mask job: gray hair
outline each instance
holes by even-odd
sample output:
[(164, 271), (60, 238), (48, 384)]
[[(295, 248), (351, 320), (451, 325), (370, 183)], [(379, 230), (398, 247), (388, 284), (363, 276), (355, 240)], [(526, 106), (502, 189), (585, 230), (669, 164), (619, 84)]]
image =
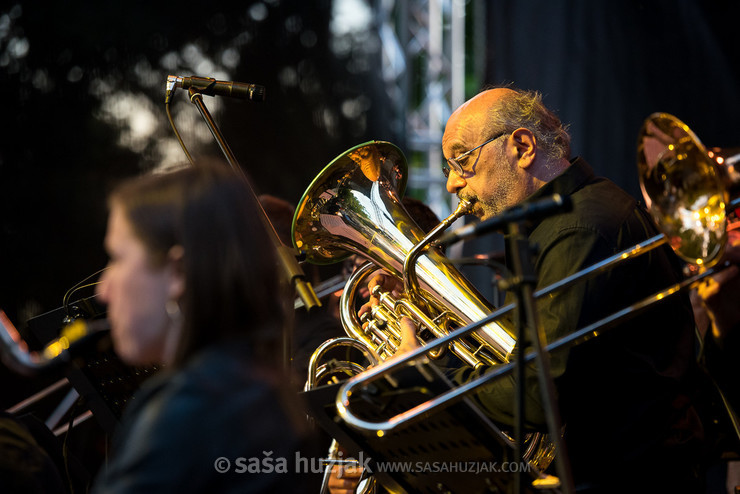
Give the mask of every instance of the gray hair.
[(512, 132), (521, 127), (529, 129), (535, 136), (539, 149), (543, 151), (549, 160), (570, 159), (570, 136), (567, 130), (558, 117), (543, 104), (541, 92), (525, 90), (514, 90), (515, 92), (503, 98), (491, 108), (488, 124), (493, 132), (498, 131)]

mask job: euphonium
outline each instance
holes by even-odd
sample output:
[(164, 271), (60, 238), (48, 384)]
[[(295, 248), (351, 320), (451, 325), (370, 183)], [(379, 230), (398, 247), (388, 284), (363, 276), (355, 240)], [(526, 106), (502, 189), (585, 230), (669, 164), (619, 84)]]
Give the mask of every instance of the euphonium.
[[(341, 321), (349, 337), (361, 343), (371, 366), (393, 355), (400, 341), (398, 322), (401, 316), (409, 316), (416, 321), (420, 339), (448, 334), (450, 330), (482, 319), (494, 310), (472, 285), (432, 243), (454, 220), (467, 212), (467, 204), (461, 204), (454, 213), (425, 236), (403, 207), (400, 195), (404, 190), (407, 178), (407, 164), (402, 152), (389, 142), (371, 141), (352, 148), (335, 159), (313, 180), (296, 208), (292, 231), (295, 247), (305, 253), (307, 261), (318, 264), (335, 263), (355, 253), (370, 261), (354, 272), (346, 284), (340, 303)], [(493, 365), (508, 362), (516, 343), (513, 331), (494, 321), (484, 325), (465, 340), (456, 340), (449, 345), (449, 350), (470, 366)], [(387, 293), (375, 293), (380, 300), (380, 308), (374, 310), (372, 321), (359, 321), (356, 315), (355, 295), (378, 267), (404, 281), (404, 292), (398, 299)], [(318, 365), (325, 352), (346, 345), (346, 337), (328, 341), (315, 352), (311, 360), (307, 388), (318, 387), (321, 376), (357, 374), (366, 368), (349, 362), (331, 362), (334, 367)], [(537, 433), (528, 435), (528, 447), (523, 457), (542, 471), (546, 468), (555, 455), (546, 435)], [(428, 354), (433, 359), (441, 353)]]
[[(383, 359), (393, 354), (400, 340), (396, 320), (402, 315), (412, 317), (420, 328), (419, 334), (446, 335), (451, 326), (461, 326), (482, 318), (493, 310), (477, 291), (435, 247), (429, 247), (430, 237), (466, 212), (463, 206), (427, 237), (411, 218), (401, 204), (400, 194), (405, 188), (407, 169), (405, 158), (397, 147), (387, 142), (372, 141), (352, 148), (335, 159), (317, 176), (304, 194), (296, 209), (292, 231), (296, 249), (305, 252), (308, 262), (324, 264), (340, 261), (354, 253), (369, 260), (375, 266), (363, 268), (348, 281), (342, 303), (342, 323), (348, 335), (362, 341)], [(494, 321), (474, 333), (471, 341), (460, 341), (450, 346), (450, 350), (469, 365), (476, 366), (507, 362), (515, 344), (512, 332)], [(374, 312), (377, 319), (364, 326), (356, 317), (351, 299), (365, 279), (379, 267), (405, 281), (404, 296), (398, 301), (389, 294), (379, 294), (382, 307)]]

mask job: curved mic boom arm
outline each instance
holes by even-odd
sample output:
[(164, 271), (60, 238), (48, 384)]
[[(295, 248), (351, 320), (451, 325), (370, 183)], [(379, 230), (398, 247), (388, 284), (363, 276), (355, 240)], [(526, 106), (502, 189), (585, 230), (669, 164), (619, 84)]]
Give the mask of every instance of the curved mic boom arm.
[(60, 337), (47, 344), (41, 352), (29, 351), (20, 334), (4, 311), (0, 310), (0, 351), (1, 361), (13, 371), (26, 376), (33, 376), (54, 367), (68, 363), (71, 359), (70, 349), (76, 344), (91, 336), (102, 332), (109, 331), (110, 327), (107, 320), (88, 321), (79, 319), (69, 324), (62, 329)]

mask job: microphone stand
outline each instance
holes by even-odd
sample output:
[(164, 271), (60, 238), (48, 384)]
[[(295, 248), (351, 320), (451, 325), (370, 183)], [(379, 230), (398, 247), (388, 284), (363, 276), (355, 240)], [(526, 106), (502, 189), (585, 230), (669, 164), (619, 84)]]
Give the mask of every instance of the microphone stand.
[[(559, 412), (556, 406), (555, 389), (551, 375), (549, 354), (543, 350), (544, 332), (539, 324), (535, 306), (534, 289), (537, 279), (532, 258), (532, 248), (522, 231), (523, 222), (509, 222), (507, 229), (507, 250), (510, 256), (512, 277), (506, 287), (513, 290), (516, 296), (516, 318), (518, 349), (516, 360), (516, 375), (517, 383), (515, 409), (515, 459), (521, 461), (524, 449), (525, 395), (525, 343), (529, 334), (536, 356), (538, 379), (550, 438), (555, 446), (556, 454), (555, 458), (557, 473), (565, 493), (575, 492), (566, 449), (561, 436), (562, 424)], [(518, 468), (515, 484), (517, 494), (523, 492), (524, 471)]]
[[(191, 101), (199, 111), (220, 148), (233, 170), (243, 177), (258, 206), (267, 231), (277, 253), (277, 258), (283, 273), (288, 282), (294, 289), (308, 311), (321, 306), (320, 302), (310, 283), (306, 279), (305, 274), (300, 266), (294, 249), (283, 244), (261, 205), (251, 185), (244, 172), (211, 116), (203, 100), (202, 95), (194, 87), (190, 87), (188, 91)], [(292, 324), (285, 324), (283, 332), (283, 360), (286, 369), (290, 369), (292, 358)], [(293, 314), (289, 310), (287, 314)]]

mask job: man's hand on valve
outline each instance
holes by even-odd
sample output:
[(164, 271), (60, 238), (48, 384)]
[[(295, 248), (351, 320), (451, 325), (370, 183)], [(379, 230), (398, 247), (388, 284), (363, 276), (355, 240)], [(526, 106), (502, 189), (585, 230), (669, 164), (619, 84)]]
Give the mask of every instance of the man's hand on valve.
[[(379, 287), (382, 292), (390, 292), (396, 298), (400, 297), (403, 292), (403, 285), (402, 281), (395, 277), (384, 273), (378, 273), (372, 277), (368, 284), (368, 289), (371, 295), (369, 301), (362, 306), (358, 311), (358, 315), (361, 319), (364, 313), (371, 314), (373, 307), (380, 305), (380, 300), (375, 294), (375, 288)], [(411, 318), (405, 316), (400, 319), (401, 342), (394, 356), (398, 356), (413, 350), (419, 347), (419, 343), (416, 336), (417, 326)]]

